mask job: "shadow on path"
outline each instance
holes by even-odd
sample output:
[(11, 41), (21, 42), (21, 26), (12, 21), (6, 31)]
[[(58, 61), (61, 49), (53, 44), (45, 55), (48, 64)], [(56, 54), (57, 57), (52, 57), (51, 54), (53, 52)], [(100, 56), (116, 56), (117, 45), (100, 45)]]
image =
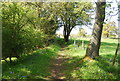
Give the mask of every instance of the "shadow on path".
[(70, 58), (66, 57), (65, 53), (64, 55), (65, 51), (64, 53), (65, 48), (65, 47), (60, 49), (62, 50), (59, 52), (57, 57), (52, 61), (51, 70), (51, 76), (47, 77), (49, 78), (49, 81), (67, 81), (65, 80), (66, 78), (63, 72), (64, 70), (64, 66), (63, 65), (64, 61), (68, 60)]

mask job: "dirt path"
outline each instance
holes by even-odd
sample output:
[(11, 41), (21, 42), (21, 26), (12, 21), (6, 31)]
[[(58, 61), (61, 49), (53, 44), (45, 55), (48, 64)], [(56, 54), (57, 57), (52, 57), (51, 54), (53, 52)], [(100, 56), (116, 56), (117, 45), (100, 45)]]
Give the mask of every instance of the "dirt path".
[(63, 62), (68, 59), (65, 55), (64, 48), (61, 48), (61, 50), (58, 54), (57, 58), (53, 60), (52, 64), (53, 64), (51, 68), (52, 70), (52, 74), (51, 72), (52, 76), (51, 74), (51, 80), (49, 81), (65, 81), (65, 77), (63, 73), (62, 72), (64, 69)]

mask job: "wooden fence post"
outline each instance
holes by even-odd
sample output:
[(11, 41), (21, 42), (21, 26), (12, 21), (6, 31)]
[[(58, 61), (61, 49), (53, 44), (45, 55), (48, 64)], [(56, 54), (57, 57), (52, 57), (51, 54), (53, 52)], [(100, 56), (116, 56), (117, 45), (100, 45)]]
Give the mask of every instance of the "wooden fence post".
[(74, 45), (76, 45), (76, 40), (74, 40)]
[(114, 66), (116, 59), (119, 47), (119, 43), (118, 43), (115, 54), (113, 62), (112, 66), (113, 64)]
[(80, 45), (80, 41), (78, 41), (78, 48)]
[(82, 40), (82, 47), (84, 50), (84, 40)]

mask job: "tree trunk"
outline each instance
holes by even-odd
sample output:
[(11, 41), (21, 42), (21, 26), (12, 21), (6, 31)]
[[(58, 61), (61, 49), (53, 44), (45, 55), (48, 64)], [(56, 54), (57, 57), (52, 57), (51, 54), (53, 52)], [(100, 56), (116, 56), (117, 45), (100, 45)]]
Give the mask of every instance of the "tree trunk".
[(98, 2), (96, 2), (96, 13), (94, 26), (92, 34), (92, 37), (90, 41), (90, 45), (89, 43), (86, 51), (86, 56), (88, 56), (92, 58), (94, 58), (98, 56), (99, 56), (99, 51), (101, 39), (102, 30), (103, 28), (103, 24), (105, 17), (105, 8), (106, 2), (101, 2), (98, 0)]
[(69, 35), (64, 35), (64, 39), (66, 43), (67, 42), (69, 41)]
[(12, 57), (10, 55), (9, 60), (10, 58), (10, 63), (12, 63), (12, 58), (11, 60)]
[(68, 24), (64, 25), (64, 29), (63, 33), (64, 37), (64, 41), (67, 42), (69, 41), (69, 38), (71, 30), (68, 28), (71, 28), (66, 25)]

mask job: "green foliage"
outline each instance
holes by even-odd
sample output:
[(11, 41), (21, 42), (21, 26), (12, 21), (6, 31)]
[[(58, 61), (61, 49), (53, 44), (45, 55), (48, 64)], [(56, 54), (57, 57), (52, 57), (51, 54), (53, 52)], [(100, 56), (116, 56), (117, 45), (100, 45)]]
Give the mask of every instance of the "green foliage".
[(2, 58), (4, 58), (11, 57), (16, 56), (14, 57), (19, 56), (24, 53), (28, 52), (35, 49), (38, 45), (39, 47), (39, 48), (44, 46), (46, 42), (48, 40), (47, 36), (48, 38), (47, 34), (44, 34), (42, 30), (34, 28), (33, 25), (34, 24), (30, 24), (31, 16), (29, 20), (28, 17), (31, 15), (27, 15), (32, 12), (26, 7), (24, 9), (25, 4), (23, 3), (18, 3), (12, 2), (4, 3), (3, 1), (2, 6), (3, 4), (2, 9), (2, 13), (3, 11), (2, 18), (2, 23), (3, 21), (2, 28), (2, 49), (3, 47), (2, 52)]
[(109, 22), (109, 23), (103, 25), (103, 34), (102, 32), (103, 36), (108, 37), (115, 37), (117, 35), (118, 31), (116, 30), (118, 30), (116, 26), (116, 24), (113, 20), (113, 22)]
[(63, 35), (64, 35), (65, 42), (67, 42), (70, 34), (73, 28), (77, 25), (82, 25), (90, 23), (91, 17), (90, 19), (90, 14), (86, 12), (89, 12), (92, 8), (92, 4), (88, 2), (87, 3), (85, 2), (60, 2), (58, 3), (53, 3), (47, 4), (51, 7), (52, 11), (51, 11), (53, 15), (54, 16), (58, 19), (56, 19), (57, 25), (58, 27), (62, 27), (62, 26), (64, 27), (64, 31)]
[[(2, 48), (3, 53), (2, 54), (3, 58), (6, 57), (8, 57), (17, 56), (23, 52), (23, 46), (21, 41), (22, 39), (21, 40), (21, 35), (20, 30), (26, 25), (26, 19), (24, 18), (25, 14), (25, 10), (21, 7), (20, 8), (20, 4), (14, 3), (3, 3), (2, 6), (3, 4), (2, 10), (3, 14), (2, 15), (2, 23), (3, 21), (2, 28), (2, 36), (3, 40), (2, 42), (3, 50)], [(24, 20), (25, 22), (23, 22)]]
[(32, 10), (30, 14), (28, 15), (30, 16), (32, 16), (28, 18), (32, 20), (31, 21), (33, 25), (35, 28), (43, 30), (44, 33), (51, 36), (52, 35), (54, 35), (58, 27), (57, 22), (57, 16), (54, 11), (53, 6), (55, 6), (51, 3), (47, 3), (37, 2), (33, 3), (35, 2), (30, 2), (25, 4), (29, 7), (32, 6), (31, 10), (32, 8)]
[[(53, 60), (57, 55), (57, 54), (60, 50), (60, 45), (63, 49), (66, 45), (67, 46), (63, 52), (64, 52), (69, 59), (65, 61), (64, 60), (64, 64), (66, 71), (64, 71), (65, 75), (68, 79), (72, 77), (74, 79), (78, 78), (87, 79), (92, 79), (90, 78), (99, 79), (114, 79), (119, 78), (116, 76), (117, 72), (118, 57), (115, 66), (111, 66), (111, 62), (113, 61), (113, 58), (116, 46), (117, 40), (113, 39), (107, 39), (102, 41), (101, 46), (100, 53), (101, 57), (92, 62), (88, 62), (82, 63), (80, 61), (83, 57), (85, 53), (85, 51), (83, 48), (73, 45), (73, 40), (65, 44), (63, 39), (55, 39), (53, 45), (50, 45), (50, 46), (43, 49), (38, 49), (46, 46), (50, 39), (53, 39), (54, 37), (55, 32), (59, 26), (60, 25), (66, 25), (67, 33), (70, 34), (70, 32), (77, 24), (82, 25), (89, 22), (90, 20), (90, 15), (87, 13), (91, 8), (92, 10), (91, 3), (82, 2), (78, 3), (74, 2), (50, 3), (36, 2), (31, 3), (27, 2), (28, 3), (7, 2), (8, 3), (4, 2), (2, 4), (2, 15), (0, 14), (2, 17), (2, 39), (3, 37), (2, 46), (2, 58), (12, 57), (13, 62), (15, 63), (9, 64), (8, 64), (3, 61), (2, 60), (3, 66), (3, 78), (8, 79), (34, 79), (32, 78), (37, 79), (42, 79), (46, 77), (52, 75), (50, 74), (50, 70), (51, 60)], [(108, 34), (108, 29), (110, 33), (114, 33), (111, 30), (112, 27), (115, 31), (113, 24), (114, 26), (114, 22), (109, 24), (104, 27)], [(82, 40), (86, 41), (85, 42), (85, 48), (87, 48), (87, 45), (89, 41), (87, 39), (80, 39), (76, 40), (82, 42)], [(21, 58), (19, 59), (14, 59), (13, 57), (15, 56), (21, 56)], [(5, 60), (9, 61), (8, 59)]]
[(80, 28), (79, 31), (78, 36), (85, 37), (86, 37), (86, 33), (87, 33), (84, 28)]
[[(44, 47), (45, 45), (49, 45), (48, 42), (55, 37), (54, 35), (59, 26), (57, 25), (61, 24), (59, 22), (59, 18), (63, 18), (67, 24), (66, 19), (71, 18), (72, 18), (72, 21), (69, 22), (69, 26), (70, 24), (73, 28), (72, 24), (78, 21), (78, 18), (84, 19), (85, 18), (87, 14), (85, 16), (86, 11), (87, 11), (91, 8), (91, 4), (85, 3), (89, 5), (86, 6), (82, 4), (84, 3), (78, 3), (82, 5), (82, 7), (78, 6), (78, 4), (76, 3), (51, 3), (33, 2), (25, 2), (27, 3), (21, 2), (2, 2), (2, 19), (3, 25), (2, 23), (3, 32), (2, 30), (3, 36), (3, 42), (2, 40), (3, 47), (2, 52), (3, 50), (3, 58), (18, 56), (22, 54), (30, 51), (35, 49), (37, 47)], [(63, 14), (66, 13), (67, 15)], [(80, 12), (79, 10), (80, 8)], [(82, 11), (83, 9), (83, 13)], [(75, 22), (73, 22), (74, 20)], [(86, 21), (87, 23), (87, 20)]]
[(42, 48), (45, 43), (45, 40), (47, 40), (47, 37), (42, 31), (34, 29), (35, 28), (25, 27), (27, 28), (22, 28), (24, 29), (20, 32), (23, 33), (20, 35), (22, 35), (21, 39), (23, 39), (21, 41), (25, 49), (25, 51), (29, 51), (28, 52), (30, 51), (28, 50), (35, 49), (38, 45), (40, 49), (40, 46)]

